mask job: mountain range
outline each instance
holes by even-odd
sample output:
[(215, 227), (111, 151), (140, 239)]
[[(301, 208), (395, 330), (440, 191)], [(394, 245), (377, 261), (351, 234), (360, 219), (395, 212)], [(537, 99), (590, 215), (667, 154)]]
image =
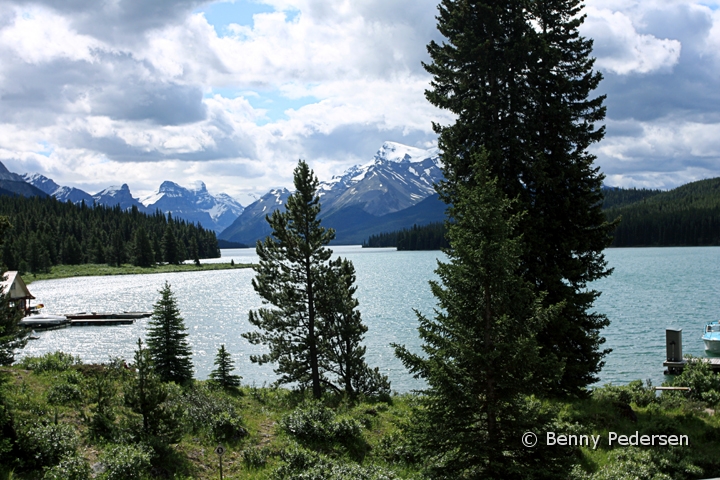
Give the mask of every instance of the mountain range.
[[(435, 194), (433, 185), (443, 178), (438, 150), (434, 148), (427, 150), (411, 147), (393, 142), (385, 142), (370, 161), (366, 164), (349, 168), (345, 173), (319, 185), (319, 194), (322, 208), (321, 215), (324, 226), (334, 228), (336, 232), (335, 244), (359, 244), (371, 234), (421, 224), (444, 220), (445, 206)], [(241, 215), (227, 229), (220, 233), (219, 239), (250, 245), (270, 234), (270, 229), (264, 217), (277, 209), (281, 209), (291, 192), (284, 187), (272, 190), (253, 203), (247, 206)]]
[[(319, 184), (323, 224), (336, 230), (335, 244), (360, 244), (371, 234), (443, 220), (445, 207), (434, 192), (434, 184), (443, 178), (438, 148), (426, 150), (386, 141), (368, 163), (351, 167), (342, 174)], [(142, 212), (151, 213), (158, 210), (214, 230), (220, 240), (249, 245), (271, 233), (265, 216), (282, 207), (291, 193), (287, 188), (274, 188), (245, 208), (227, 194), (211, 195), (202, 181), (190, 189), (169, 181), (162, 182), (156, 193), (142, 199), (133, 197), (128, 185), (112, 186), (92, 195), (78, 188), (58, 185), (55, 181), (39, 173), (19, 175), (9, 172), (0, 162), (0, 189), (12, 188), (10, 194), (52, 196), (63, 202), (118, 206), (122, 209), (136, 208)]]
[(190, 222), (199, 223), (206, 228), (219, 232), (228, 227), (243, 211), (243, 206), (227, 194), (222, 193), (214, 196), (209, 193), (204, 183), (200, 182), (196, 188), (186, 188), (170, 181), (163, 182), (156, 193), (141, 200), (133, 197), (127, 184), (109, 187), (93, 195), (73, 187), (62, 186), (41, 174), (35, 173), (21, 175), (11, 174), (47, 195), (51, 195), (61, 201), (76, 203), (84, 202), (89, 205), (98, 204), (112, 207), (119, 205), (121, 209), (126, 210), (135, 207), (140, 211), (150, 213), (159, 210)]

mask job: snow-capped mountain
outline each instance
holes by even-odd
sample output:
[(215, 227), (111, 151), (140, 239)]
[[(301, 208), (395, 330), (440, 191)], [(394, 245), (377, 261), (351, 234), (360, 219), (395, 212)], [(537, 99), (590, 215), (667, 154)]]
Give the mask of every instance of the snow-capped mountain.
[[(405, 210), (421, 202), (434, 194), (434, 184), (443, 178), (438, 148), (426, 150), (386, 141), (369, 163), (349, 168), (344, 174), (320, 183), (319, 190), (323, 218), (328, 219), (328, 226), (338, 227), (338, 241), (344, 242), (341, 229), (350, 228), (353, 223), (367, 225), (370, 229), (377, 218)], [(285, 189), (275, 189), (247, 207), (244, 213), (227, 229), (220, 234), (219, 238), (251, 245), (258, 239), (268, 235), (270, 231), (264, 217), (282, 205), (290, 192)], [(429, 221), (438, 221), (443, 219), (434, 217)]]
[(0, 195), (19, 195), (27, 197), (36, 196), (47, 197), (46, 193), (29, 183), (21, 176), (8, 170), (2, 162), (0, 162)]
[(198, 222), (206, 228), (220, 232), (229, 226), (244, 210), (243, 206), (228, 195), (223, 193), (214, 196), (209, 193), (204, 183), (200, 182), (196, 188), (186, 188), (170, 181), (164, 181), (156, 192), (140, 201), (148, 211), (160, 210), (165, 213), (169, 212), (177, 218), (181, 218), (191, 222)]
[(21, 176), (26, 182), (33, 185), (49, 195), (53, 196), (63, 202), (69, 201), (77, 204), (83, 201), (88, 205), (92, 205), (94, 200), (92, 196), (83, 190), (72, 187), (62, 186), (59, 185), (51, 179), (38, 173), (30, 174), (26, 173)]
[(421, 201), (434, 193), (434, 184), (442, 178), (441, 166), (438, 148), (426, 150), (408, 146), (393, 142), (385, 142), (369, 163), (349, 168), (342, 176), (334, 177), (328, 182), (322, 182), (320, 188), (321, 200), (326, 216), (347, 206), (360, 205), (365, 212), (379, 216), (405, 209)]
[(143, 212), (147, 211), (138, 199), (133, 197), (127, 184), (123, 184), (120, 186), (111, 186), (91, 196), (96, 204), (112, 207), (119, 205), (122, 210), (129, 210), (134, 206), (138, 208), (139, 211)]
[(256, 239), (263, 238), (272, 232), (264, 216), (271, 214), (275, 210), (284, 210), (285, 203), (291, 193), (288, 189), (284, 188), (273, 189), (251, 204), (247, 206), (239, 217), (226, 229), (217, 238), (248, 244), (246, 245), (253, 246)]

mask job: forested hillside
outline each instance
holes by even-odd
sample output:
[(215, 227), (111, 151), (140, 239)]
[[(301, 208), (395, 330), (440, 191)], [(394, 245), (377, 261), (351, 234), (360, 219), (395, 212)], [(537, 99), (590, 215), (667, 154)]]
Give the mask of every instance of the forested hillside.
[[(655, 194), (648, 194), (645, 198), (626, 205), (613, 207), (606, 210), (606, 216), (611, 220), (621, 216), (621, 222), (616, 230), (612, 246), (619, 247), (642, 246), (703, 246), (720, 245), (720, 177), (690, 183), (669, 191)], [(648, 193), (651, 191), (635, 191), (640, 192)]]
[[(643, 189), (603, 188), (604, 199), (603, 206), (609, 221), (621, 216), (621, 221), (614, 235), (613, 247), (653, 246), (701, 246), (720, 245), (720, 178), (716, 178), (690, 183), (669, 191)], [(442, 223), (434, 223), (397, 231), (392, 231), (370, 236), (363, 246), (368, 247), (396, 247), (400, 250), (414, 250), (439, 249), (444, 246), (444, 229)]]
[(625, 206), (654, 196), (663, 193), (663, 190), (639, 189), (633, 188), (627, 189), (616, 187), (603, 188), (604, 201), (603, 199), (603, 208), (606, 209)]
[(445, 237), (445, 230), (443, 222), (434, 222), (429, 224), (419, 226), (414, 224), (412, 228), (406, 228), (399, 231), (388, 232), (370, 236), (367, 241), (363, 243), (363, 247), (397, 247), (397, 250), (436, 250), (449, 246)]
[(149, 266), (158, 262), (178, 263), (187, 259), (219, 257), (220, 253), (215, 233), (192, 223), (174, 219), (159, 212), (150, 215), (141, 213), (136, 209), (124, 211), (118, 207), (111, 208), (100, 206), (91, 207), (60, 202), (53, 198), (0, 196), (0, 216), (8, 217), (11, 226), (5, 234), (0, 260), (8, 269), (37, 273), (47, 271), (51, 266), (60, 264), (105, 263), (116, 265), (129, 262), (141, 266)]

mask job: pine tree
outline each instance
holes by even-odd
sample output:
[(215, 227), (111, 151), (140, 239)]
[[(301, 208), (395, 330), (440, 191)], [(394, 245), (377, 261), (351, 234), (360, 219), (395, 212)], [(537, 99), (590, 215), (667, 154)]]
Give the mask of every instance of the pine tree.
[(144, 227), (140, 226), (135, 232), (132, 247), (132, 259), (133, 265), (145, 268), (149, 267), (153, 265), (155, 256), (151, 245), (150, 240)]
[(152, 360), (152, 366), (153, 370), (163, 382), (175, 382), (179, 384), (185, 384), (193, 379), (193, 368), (191, 359), (192, 353), (186, 338), (188, 334), (169, 283), (166, 281), (160, 291), (161, 297), (154, 306), (153, 314), (149, 322), (149, 330), (147, 336), (147, 349)]
[(327, 379), (326, 384), (338, 391), (342, 390), (351, 397), (361, 393), (367, 395), (390, 394), (390, 383), (386, 376), (382, 375), (376, 367), (373, 371), (366, 363), (364, 357), (366, 349), (361, 343), (367, 330), (361, 319), (361, 313), (357, 308), (359, 303), (354, 294), (357, 288), (354, 284), (356, 279), (354, 266), (349, 260), (339, 258), (330, 262), (323, 278), (318, 299), (318, 313), (321, 319), (321, 364), (325, 373), (334, 375), (337, 380)]
[(434, 76), (427, 97), (432, 104), (455, 113), (457, 120), (449, 126), (434, 125), (442, 152), (445, 180), (437, 189), (447, 203), (456, 203), (461, 185), (475, 185), (471, 158), (485, 150), (491, 176), (498, 178), (501, 193), (518, 200), (513, 212), (524, 212), (518, 227), (522, 234), (521, 257), (523, 276), (537, 293), (546, 292), (545, 305), (564, 303), (564, 311), (538, 335), (547, 361), (563, 360), (566, 366), (562, 379), (554, 385), (555, 395), (582, 395), (586, 386), (595, 380), (607, 350), (600, 350), (603, 341), (598, 332), (608, 323), (606, 317), (590, 312), (598, 292), (586, 291), (587, 283), (609, 274), (601, 251), (608, 245), (614, 225), (607, 223), (602, 214), (601, 173), (592, 165), (594, 157), (586, 152), (589, 145), (602, 139), (604, 130), (593, 126), (604, 118), (603, 97), (587, 99), (601, 78), (592, 71), (591, 42), (579, 36), (578, 28), (582, 21), (576, 0), (500, 1), (441, 0), (437, 27), (445, 39), (441, 45), (433, 41), (427, 47), (433, 63), (424, 66)]
[(180, 256), (180, 248), (172, 225), (169, 221), (162, 239), (162, 244), (163, 260), (169, 264), (178, 264), (183, 260)]
[(412, 373), (426, 381), (427, 385), (410, 427), (410, 437), (416, 441), (429, 474), (434, 478), (485, 478), (489, 479), (518, 478), (516, 473), (534, 461), (519, 439), (528, 427), (526, 395), (541, 391), (545, 385), (534, 380), (542, 371), (559, 372), (559, 365), (541, 364), (535, 333), (556, 311), (541, 308), (528, 283), (521, 278), (520, 243), (516, 230), (520, 215), (511, 213), (511, 203), (499, 189), (496, 181), (488, 179), (486, 155), (477, 156), (472, 174), (477, 185), (458, 184), (456, 202), (448, 208), (447, 237), (451, 247), (447, 249), (448, 263), (440, 263), (436, 271), (440, 280), (429, 282), (439, 307), (433, 320), (418, 314), (424, 355), (413, 354), (403, 347), (395, 345), (397, 355)]
[(319, 283), (333, 251), (325, 247), (334, 237), (334, 230), (322, 227), (318, 217), (320, 206), (317, 194), (318, 180), (305, 162), (300, 161), (294, 171), (294, 184), (296, 191), (287, 199), (285, 211), (276, 210), (270, 217), (266, 217), (272, 229), (272, 235), (257, 243), (256, 250), (260, 260), (255, 267), (256, 275), (252, 283), (255, 290), (265, 301), (277, 308), (261, 308), (249, 313), (249, 322), (263, 331), (242, 334), (253, 344), (266, 344), (271, 351), (267, 354), (251, 357), (251, 361), (260, 364), (277, 361), (276, 373), (280, 375), (278, 383), (297, 383), (302, 387), (311, 386), (314, 398), (320, 398), (322, 390), (319, 351), (320, 328), (316, 304)]
[(138, 339), (138, 348), (135, 352), (134, 359), (135, 375), (124, 395), (125, 404), (142, 417), (143, 421), (141, 435), (146, 439), (154, 437), (169, 442), (177, 441), (180, 433), (177, 417), (164, 404), (168, 397), (168, 390), (154, 371), (150, 350), (142, 347), (142, 340)]
[(210, 373), (210, 378), (219, 385), (224, 388), (235, 387), (239, 386), (242, 377), (232, 374), (234, 367), (231, 355), (226, 351), (224, 343), (218, 350), (214, 363), (217, 368)]

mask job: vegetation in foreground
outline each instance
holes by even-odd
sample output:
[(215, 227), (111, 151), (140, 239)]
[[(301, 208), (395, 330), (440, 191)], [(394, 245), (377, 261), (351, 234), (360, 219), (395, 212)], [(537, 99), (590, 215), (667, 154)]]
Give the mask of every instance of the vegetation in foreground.
[(237, 264), (233, 263), (210, 263), (197, 265), (195, 264), (170, 264), (158, 265), (144, 268), (128, 264), (124, 264), (119, 267), (102, 264), (64, 265), (58, 265), (51, 267), (48, 273), (27, 274), (22, 278), (27, 284), (37, 280), (47, 280), (85, 276), (98, 276), (165, 273), (204, 271), (234, 269), (251, 268), (253, 264)]
[[(0, 369), (3, 380), (0, 398), (0, 479), (219, 478), (219, 458), (215, 451), (217, 444), (224, 445), (223, 476), (229, 479), (422, 479), (429, 466), (406, 428), (420, 397), (410, 394), (374, 399), (359, 397), (355, 401), (333, 394), (314, 401), (309, 393), (277, 388), (250, 386), (224, 388), (214, 381), (194, 381), (182, 387), (172, 383), (163, 384), (164, 399), (157, 404), (152, 435), (143, 433), (142, 418), (135, 403), (137, 374), (116, 358), (103, 365), (80, 364), (75, 357), (58, 352), (40, 357), (28, 357), (17, 365)], [(527, 426), (541, 438), (534, 452), (540, 460), (547, 453), (564, 460), (566, 474), (551, 477), (584, 480), (624, 479), (653, 480), (707, 478), (720, 475), (720, 419), (712, 409), (720, 400), (720, 379), (698, 363), (676, 379), (674, 383), (695, 386), (691, 394), (672, 392), (657, 396), (651, 386), (636, 381), (627, 386), (607, 386), (594, 390), (590, 398), (571, 401), (552, 401), (526, 397), (526, 408), (539, 412), (537, 423)], [(627, 435), (677, 434), (689, 436), (690, 446), (609, 447), (606, 440), (609, 432)], [(598, 447), (543, 445), (545, 432), (602, 436)], [(548, 478), (541, 463), (536, 468), (517, 472), (513, 478)]]

